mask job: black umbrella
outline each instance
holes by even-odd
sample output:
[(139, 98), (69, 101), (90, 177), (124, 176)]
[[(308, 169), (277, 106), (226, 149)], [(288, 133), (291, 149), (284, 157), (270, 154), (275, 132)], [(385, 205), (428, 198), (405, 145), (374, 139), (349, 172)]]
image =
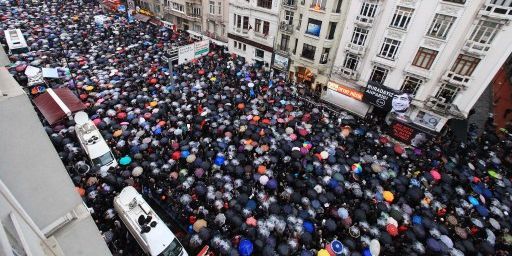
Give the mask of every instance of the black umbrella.
[(283, 243), (278, 246), (277, 250), (279, 254), (279, 255), (286, 256), (290, 255), (290, 249), (288, 245)]

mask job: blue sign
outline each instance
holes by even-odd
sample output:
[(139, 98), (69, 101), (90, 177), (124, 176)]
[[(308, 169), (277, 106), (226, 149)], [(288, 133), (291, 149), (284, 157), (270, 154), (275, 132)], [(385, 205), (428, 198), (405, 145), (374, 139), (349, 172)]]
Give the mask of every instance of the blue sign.
[(118, 7), (118, 11), (121, 12), (126, 12), (126, 6), (125, 5), (121, 5)]

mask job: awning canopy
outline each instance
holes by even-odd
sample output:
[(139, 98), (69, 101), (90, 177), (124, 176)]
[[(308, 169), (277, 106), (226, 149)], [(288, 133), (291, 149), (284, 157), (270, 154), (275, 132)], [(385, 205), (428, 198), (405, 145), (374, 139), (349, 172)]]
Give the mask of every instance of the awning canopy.
[(150, 17), (145, 15), (139, 14), (135, 14), (134, 17), (136, 19), (143, 22), (147, 22), (152, 18)]
[(84, 104), (80, 101), (70, 89), (66, 88), (59, 88), (57, 89), (49, 89), (43, 94), (39, 96), (33, 100), (35, 104), (40, 111), (49, 123), (51, 126), (66, 117), (71, 115), (75, 112), (82, 110), (86, 108)]

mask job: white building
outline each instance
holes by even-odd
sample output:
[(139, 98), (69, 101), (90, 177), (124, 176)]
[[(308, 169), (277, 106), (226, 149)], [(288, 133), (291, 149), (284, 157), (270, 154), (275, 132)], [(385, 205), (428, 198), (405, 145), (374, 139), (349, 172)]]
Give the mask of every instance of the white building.
[[(512, 17), (512, 0), (430, 0), (426, 1), (414, 0), (351, 0), (348, 15), (340, 42), (328, 89), (324, 93), (323, 98), (337, 105), (361, 115), (365, 115), (367, 110), (374, 111), (383, 105), (383, 113), (388, 113), (392, 97), (404, 91), (413, 97), (412, 103), (400, 120), (423, 131), (440, 131), (449, 119), (464, 119), (503, 63), (512, 51), (512, 35), (510, 21)], [(379, 93), (384, 93), (379, 100), (367, 96), (368, 93)], [(368, 92), (362, 102), (360, 97), (364, 91)], [(389, 89), (395, 90), (386, 94)]]
[(302, 83), (312, 87), (316, 87), (320, 84), (326, 85), (338, 46), (338, 42), (343, 32), (343, 28), (348, 6), (350, 1), (336, 0), (281, 0), (281, 5), (279, 30), (275, 48), (276, 52), (274, 56), (274, 67), (283, 71), (289, 72), (289, 79)]
[(229, 20), (229, 6), (228, 1), (222, 0), (203, 0), (203, 30), (206, 36), (224, 42), (228, 42), (227, 36)]
[(278, 28), (278, 17), (280, 5), (279, 0), (229, 0), (229, 14), (228, 37), (229, 51), (244, 57), (246, 62), (270, 68), (272, 58), (274, 41)]

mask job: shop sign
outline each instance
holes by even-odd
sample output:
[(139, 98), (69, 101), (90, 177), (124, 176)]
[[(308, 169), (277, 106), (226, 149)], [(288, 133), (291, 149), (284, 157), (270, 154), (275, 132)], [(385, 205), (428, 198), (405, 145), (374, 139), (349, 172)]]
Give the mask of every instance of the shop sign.
[(286, 70), (288, 70), (289, 59), (287, 57), (279, 55), (280, 54), (274, 54), (274, 66), (279, 69)]
[(328, 88), (337, 92), (344, 95), (348, 96), (357, 100), (362, 101), (363, 99), (364, 94), (361, 92), (353, 88), (347, 87), (330, 81), (329, 83), (328, 81)]
[(139, 7), (138, 13), (148, 16), (153, 17), (154, 15), (151, 11), (140, 8)]
[(308, 68), (302, 67), (298, 67), (297, 78), (298, 76), (299, 81), (305, 81), (312, 82), (313, 80), (314, 74)]
[(195, 51), (195, 58), (199, 58), (199, 57), (207, 55), (209, 52), (209, 40), (205, 40), (198, 42), (194, 43)]

